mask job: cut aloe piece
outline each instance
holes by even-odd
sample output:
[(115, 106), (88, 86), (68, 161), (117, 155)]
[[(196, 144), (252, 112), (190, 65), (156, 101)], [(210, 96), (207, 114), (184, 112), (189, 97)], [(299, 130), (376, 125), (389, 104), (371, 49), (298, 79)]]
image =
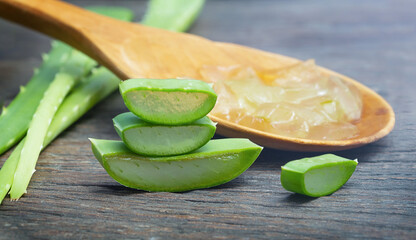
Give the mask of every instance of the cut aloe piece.
[(336, 191), (347, 182), (355, 170), (358, 163), (358, 160), (351, 160), (331, 154), (326, 154), (320, 156), (291, 161), (282, 167), (281, 178), (281, 183), (284, 188), (289, 191), (314, 197), (318, 197), (328, 195)]
[(235, 178), (245, 171), (253, 163), (260, 153), (263, 148), (246, 139), (226, 139), (212, 140), (199, 149), (188, 154), (166, 157), (146, 157), (138, 155), (132, 152), (126, 147), (122, 141), (91, 139), (93, 153), (98, 160), (110, 176), (123, 185), (133, 188), (150, 191), (179, 192), (211, 187), (225, 183)]
[(206, 116), (191, 123), (178, 126), (162, 125), (149, 123), (142, 120), (131, 112), (128, 112), (117, 115), (113, 120), (115, 128), (119, 136), (130, 150), (138, 154), (150, 156), (162, 156), (177, 155), (187, 153), (197, 149), (204, 145), (214, 136), (216, 128), (214, 123)]
[(209, 84), (198, 80), (182, 79), (130, 79), (120, 83), (120, 92), (128, 109), (143, 120), (154, 123), (169, 125), (178, 125), (192, 122), (203, 117), (211, 111), (215, 104), (217, 96)]

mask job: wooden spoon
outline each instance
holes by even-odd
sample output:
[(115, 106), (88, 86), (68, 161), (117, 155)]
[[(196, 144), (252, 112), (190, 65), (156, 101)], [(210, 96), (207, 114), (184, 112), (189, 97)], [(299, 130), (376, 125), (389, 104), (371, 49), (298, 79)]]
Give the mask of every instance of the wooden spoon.
[[(84, 52), (111, 70), (122, 79), (135, 78), (164, 78), (187, 77), (203, 80), (199, 71), (203, 65), (211, 65), (224, 66), (237, 65), (250, 66), (259, 71), (287, 66), (299, 62), (299, 60), (230, 43), (214, 42), (204, 38), (188, 34), (176, 33), (120, 21), (101, 16), (63, 2), (52, 0), (0, 0), (0, 16), (4, 18), (31, 28), (63, 41)], [(231, 137), (246, 137), (261, 145), (278, 149), (300, 151), (332, 151), (352, 148), (373, 142), (385, 136), (392, 130), (395, 120), (394, 112), (389, 104), (380, 96), (370, 89), (352, 79), (321, 67), (322, 72), (335, 75), (357, 86), (362, 93), (364, 105), (361, 122), (356, 123), (360, 135), (352, 139), (332, 141), (311, 140), (286, 137), (260, 131), (224, 120), (211, 115), (212, 120), (218, 122), (218, 133)]]

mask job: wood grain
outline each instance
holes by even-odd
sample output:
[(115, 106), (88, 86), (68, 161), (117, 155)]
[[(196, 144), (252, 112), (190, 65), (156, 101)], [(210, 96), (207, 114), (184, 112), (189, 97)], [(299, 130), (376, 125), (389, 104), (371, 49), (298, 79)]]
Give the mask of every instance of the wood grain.
[[(313, 238), (326, 239), (360, 238), (365, 239), (416, 239), (416, 128), (415, 97), (416, 55), (416, 17), (413, 12), (416, 7), (415, 1), (357, 1), (281, 1), (269, 0), (247, 1), (231, 1), (209, 0), (200, 18), (192, 29), (192, 33), (215, 40), (242, 44), (303, 59), (315, 58), (318, 64), (352, 77), (369, 86), (391, 103), (396, 112), (397, 122), (393, 132), (381, 140), (367, 146), (337, 153), (341, 156), (360, 160), (357, 170), (347, 184), (331, 196), (319, 198), (309, 198), (287, 192), (279, 185), (280, 166), (293, 159), (317, 155), (317, 153), (295, 153), (265, 149), (253, 166), (237, 179), (219, 187), (182, 193), (150, 193), (133, 190), (121, 186), (109, 177), (92, 155), (87, 137), (117, 139), (111, 120), (115, 115), (126, 110), (119, 95), (115, 94), (95, 108), (53, 142), (42, 154), (26, 196), (17, 202), (4, 201), (0, 208), (0, 239), (93, 239), (97, 238), (148, 239), (307, 239)], [(33, 67), (40, 65), (40, 54), (49, 49), (49, 39), (0, 19), (0, 99), (7, 103), (18, 91), (18, 85), (23, 84), (29, 79)], [(110, 4), (126, 5), (139, 14), (144, 13), (145, 1), (101, 1), (71, 1), (77, 5)], [(2, 163), (7, 154), (0, 157)]]

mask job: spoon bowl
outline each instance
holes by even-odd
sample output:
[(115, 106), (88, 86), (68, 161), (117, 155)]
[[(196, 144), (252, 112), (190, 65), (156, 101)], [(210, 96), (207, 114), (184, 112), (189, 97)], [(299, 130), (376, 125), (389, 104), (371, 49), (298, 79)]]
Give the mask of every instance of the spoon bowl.
[[(123, 80), (131, 78), (156, 78), (160, 79), (181, 77), (204, 80), (199, 71), (204, 65), (227, 66), (238, 65), (249, 66), (258, 72), (287, 66), (300, 62), (296, 59), (230, 43), (216, 42), (190, 34), (176, 33), (131, 23), (124, 22), (101, 16), (66, 3), (54, 0), (0, 0), (0, 17), (10, 20), (36, 30), (63, 41), (87, 54), (111, 70)], [(232, 137), (245, 137), (261, 145), (282, 150), (301, 151), (335, 151), (358, 147), (375, 141), (387, 135), (393, 128), (395, 120), (393, 109), (382, 97), (367, 87), (352, 79), (327, 69), (320, 67), (322, 72), (336, 76), (355, 85), (362, 94), (363, 102), (363, 110), (361, 120), (355, 123), (359, 130), (359, 135), (351, 139), (331, 141), (293, 138), (277, 135), (247, 127), (210, 115), (211, 120), (218, 122), (217, 132), (222, 135)]]

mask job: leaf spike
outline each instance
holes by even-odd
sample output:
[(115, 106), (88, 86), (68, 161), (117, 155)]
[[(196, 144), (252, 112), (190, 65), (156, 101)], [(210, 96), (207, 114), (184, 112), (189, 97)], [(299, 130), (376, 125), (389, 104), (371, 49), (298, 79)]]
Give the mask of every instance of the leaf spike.
[(60, 44), (56, 41), (51, 41), (51, 45), (52, 47), (56, 47)]
[(49, 58), (49, 54), (44, 53), (43, 55), (42, 53), (42, 59), (43, 61), (47, 61)]
[(20, 93), (24, 93), (26, 91), (26, 87), (22, 85), (20, 87)]
[(92, 68), (91, 73), (92, 74), (97, 74), (99, 68)]
[(1, 116), (5, 115), (7, 113), (7, 109), (4, 105), (2, 108)]

